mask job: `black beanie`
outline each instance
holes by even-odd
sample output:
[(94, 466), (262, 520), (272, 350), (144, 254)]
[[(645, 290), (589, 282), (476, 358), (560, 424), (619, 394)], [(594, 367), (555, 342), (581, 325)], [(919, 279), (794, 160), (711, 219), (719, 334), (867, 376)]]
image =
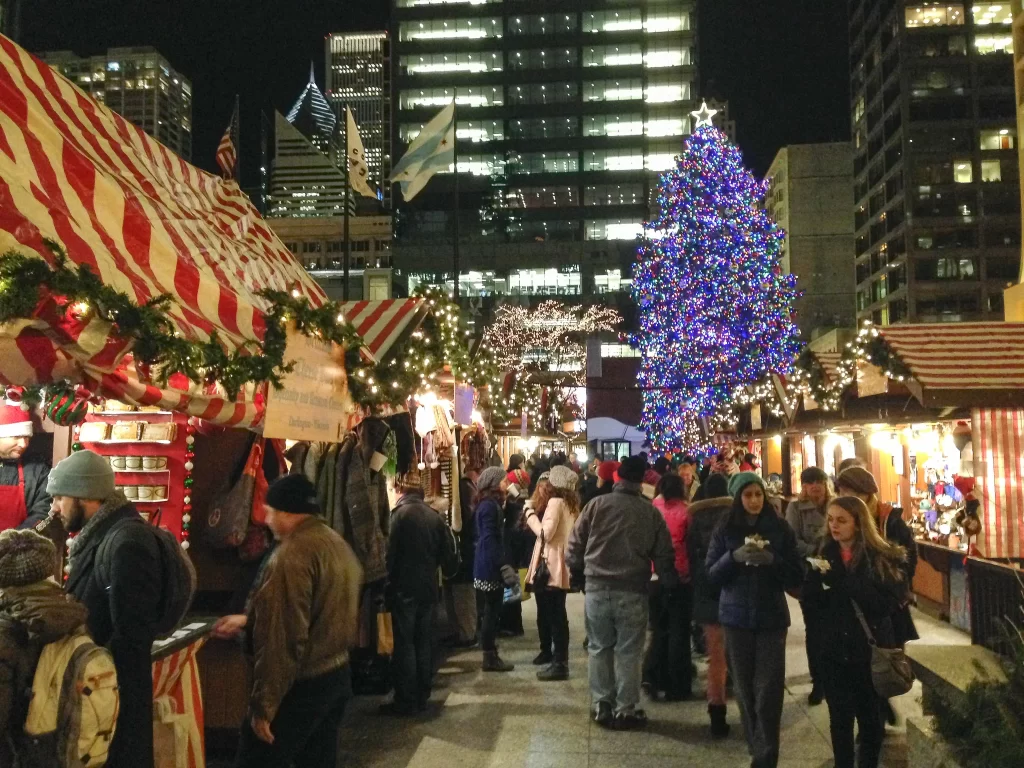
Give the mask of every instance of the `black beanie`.
[(648, 467), (645, 459), (639, 456), (624, 458), (618, 469), (618, 474), (621, 479), (628, 482), (641, 483)]
[(283, 476), (270, 485), (266, 495), (265, 504), (283, 513), (320, 515), (320, 508), (318, 502), (316, 489), (304, 475), (296, 474)]

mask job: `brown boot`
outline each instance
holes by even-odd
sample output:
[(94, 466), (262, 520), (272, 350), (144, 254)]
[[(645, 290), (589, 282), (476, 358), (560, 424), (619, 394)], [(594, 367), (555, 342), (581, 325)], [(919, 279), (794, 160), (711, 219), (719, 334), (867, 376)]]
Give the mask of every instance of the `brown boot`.
[(504, 662), (500, 657), (497, 650), (492, 651), (484, 651), (483, 656), (483, 661), (482, 670), (485, 672), (509, 672), (514, 669), (514, 665)]

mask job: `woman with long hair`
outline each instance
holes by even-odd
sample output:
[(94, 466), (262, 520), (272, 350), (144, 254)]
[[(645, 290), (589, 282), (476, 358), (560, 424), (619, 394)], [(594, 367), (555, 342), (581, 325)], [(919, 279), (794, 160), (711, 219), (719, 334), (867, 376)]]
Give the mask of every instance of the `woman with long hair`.
[(775, 768), (778, 762), (781, 719), (785, 690), (786, 639), (790, 620), (785, 591), (800, 586), (803, 576), (794, 533), (786, 521), (778, 516), (768, 499), (761, 476), (751, 472), (740, 472), (728, 481), (733, 504), (729, 517), (714, 532), (706, 560), (711, 584), (721, 587), (719, 619), (725, 630), (727, 656), (750, 754), (755, 768)]
[(885, 732), (871, 675), (871, 648), (857, 611), (861, 613), (879, 647), (896, 647), (893, 620), (899, 611), (908, 586), (905, 579), (906, 552), (903, 547), (884, 539), (878, 531), (868, 506), (855, 496), (841, 496), (830, 502), (827, 512), (828, 533), (815, 556), (810, 559), (803, 593), (809, 624), (815, 625), (814, 638), (830, 720), (830, 728), (836, 768), (851, 768), (855, 765), (854, 720), (860, 736), (859, 768), (876, 768)]
[[(799, 497), (790, 503), (785, 512), (786, 520), (793, 529), (796, 536), (796, 544), (798, 552), (803, 559), (817, 552), (826, 529), (826, 514), (828, 505), (833, 497), (829, 479), (826, 473), (818, 467), (807, 467), (800, 475), (801, 489)], [(804, 614), (806, 646), (810, 676), (812, 681), (812, 689), (808, 696), (808, 705), (815, 706), (822, 703), (824, 696), (817, 662), (812, 649), (817, 646), (812, 642), (813, 627), (807, 622), (806, 609), (801, 601), (801, 609)]]
[(693, 595), (687, 546), (687, 539), (690, 522), (682, 479), (677, 474), (664, 474), (657, 484), (653, 503), (665, 519), (675, 552), (675, 568), (680, 582), (677, 586), (669, 588), (660, 587), (650, 598), (650, 621), (653, 631), (652, 641), (644, 662), (644, 682), (653, 698), (660, 692), (664, 692), (666, 701), (687, 701), (692, 695), (692, 679), (690, 629)]
[(477, 483), (477, 497), (474, 515), (476, 526), (476, 543), (474, 555), (474, 583), (477, 593), (478, 610), (481, 616), (481, 643), (483, 654), (483, 672), (510, 672), (515, 665), (505, 663), (499, 656), (496, 641), (504, 594), (504, 585), (501, 570), (506, 561), (503, 538), (504, 518), (503, 510), (508, 483), (505, 471), (500, 467), (489, 467), (480, 473)]
[[(539, 482), (535, 493), (526, 511), (526, 523), (537, 537), (526, 579), (536, 597), (538, 631), (541, 649), (534, 661), (534, 665), (547, 665), (536, 674), (539, 681), (556, 681), (568, 679), (569, 627), (565, 601), (570, 588), (570, 576), (565, 557), (568, 539), (580, 510), (576, 486), (579, 478), (569, 466), (556, 466), (551, 469), (548, 480)], [(541, 582), (537, 572), (542, 560), (546, 566), (547, 579)]]
[(727, 667), (723, 628), (719, 622), (719, 601), (720, 589), (710, 583), (706, 561), (713, 533), (730, 515), (733, 500), (728, 494), (728, 482), (724, 474), (712, 473), (705, 480), (698, 493), (698, 499), (689, 505), (690, 524), (687, 536), (688, 557), (693, 588), (693, 622), (702, 628), (708, 662), (706, 695), (710, 722), (710, 732), (713, 739), (721, 739), (729, 735), (730, 728), (726, 721)]

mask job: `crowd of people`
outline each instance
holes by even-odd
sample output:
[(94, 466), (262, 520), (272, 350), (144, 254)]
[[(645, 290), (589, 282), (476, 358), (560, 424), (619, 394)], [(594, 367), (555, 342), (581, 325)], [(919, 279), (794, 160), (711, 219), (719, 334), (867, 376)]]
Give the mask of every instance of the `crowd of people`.
[[(694, 652), (707, 657), (706, 698), (711, 739), (729, 735), (726, 704), (731, 684), (754, 768), (770, 768), (778, 764), (790, 596), (797, 597), (804, 616), (812, 688), (807, 702), (828, 705), (835, 764), (840, 768), (877, 766), (890, 706), (874, 691), (870, 643), (894, 649), (917, 637), (909, 609), (915, 558), (913, 539), (898, 509), (880, 501), (875, 477), (856, 459), (843, 463), (834, 479), (813, 466), (802, 473), (800, 495), (783, 511), (747, 454), (650, 461), (644, 455), (580, 465), (575, 455), (556, 454), (529, 462), (521, 455), (461, 478), (462, 526), (456, 533), (424, 499), (418, 470), (397, 477), (388, 545), (386, 606), (393, 626), (392, 695), (381, 714), (412, 717), (429, 706), (436, 660), (435, 611), (443, 601), (450, 632), (441, 642), (456, 648), (480, 647), (482, 671), (500, 674), (514, 669), (499, 653), (499, 638), (523, 634), (522, 591), (537, 601), (537, 680), (550, 684), (568, 679), (571, 647), (566, 599), (574, 591), (584, 593), (588, 673), (595, 723), (618, 731), (643, 728), (649, 720), (641, 700), (675, 702), (696, 697)], [(109, 461), (81, 450), (58, 464), (46, 479), (51, 511), (74, 536), (64, 590), (54, 576), (58, 559), (53, 543), (29, 528), (0, 531), (0, 759), (17, 766), (33, 670), (43, 645), (82, 632), (110, 650), (122, 698), (107, 765), (149, 765), (152, 752), (150, 651), (168, 586), (159, 548), (131, 503), (116, 491)], [(275, 480), (266, 496), (267, 522), (278, 543), (261, 566), (243, 613), (222, 617), (213, 630), (217, 638), (242, 640), (253, 661), (253, 684), (236, 766), (335, 765), (338, 730), (352, 688), (349, 657), (360, 623), (361, 567), (347, 542), (322, 521), (314, 487), (300, 474)]]

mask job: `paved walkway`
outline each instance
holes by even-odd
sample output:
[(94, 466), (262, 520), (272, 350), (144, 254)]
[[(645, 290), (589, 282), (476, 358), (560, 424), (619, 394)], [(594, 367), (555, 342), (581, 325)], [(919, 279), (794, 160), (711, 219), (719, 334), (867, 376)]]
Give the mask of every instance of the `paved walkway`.
[[(357, 698), (347, 715), (341, 740), (344, 752), (340, 765), (350, 768), (680, 768), (686, 766), (744, 767), (750, 765), (734, 702), (728, 705), (733, 734), (720, 743), (708, 739), (706, 705), (702, 700), (672, 704), (644, 704), (651, 720), (647, 731), (622, 733), (605, 731), (590, 722), (585, 650), (581, 647), (583, 636), (583, 596), (571, 595), (568, 603), (571, 629), (571, 680), (559, 683), (538, 683), (531, 661), (538, 650), (533, 600), (524, 605), (526, 637), (502, 643), (502, 656), (517, 665), (510, 675), (480, 673), (480, 652), (461, 652), (449, 657), (440, 670), (430, 710), (419, 718), (397, 720), (376, 715), (381, 698)], [(798, 607), (791, 603), (794, 624), (788, 638), (786, 703), (784, 708), (780, 767), (785, 768), (825, 768), (832, 765), (826, 705), (808, 709), (805, 699), (810, 687), (804, 650), (804, 632)], [(969, 644), (969, 638), (946, 625), (918, 614), (914, 617), (925, 643)], [(905, 732), (902, 726), (889, 732), (882, 761), (885, 768), (906, 766)], [(920, 685), (896, 703), (902, 717), (920, 713)], [(702, 667), (694, 690), (702, 693), (704, 671)]]

